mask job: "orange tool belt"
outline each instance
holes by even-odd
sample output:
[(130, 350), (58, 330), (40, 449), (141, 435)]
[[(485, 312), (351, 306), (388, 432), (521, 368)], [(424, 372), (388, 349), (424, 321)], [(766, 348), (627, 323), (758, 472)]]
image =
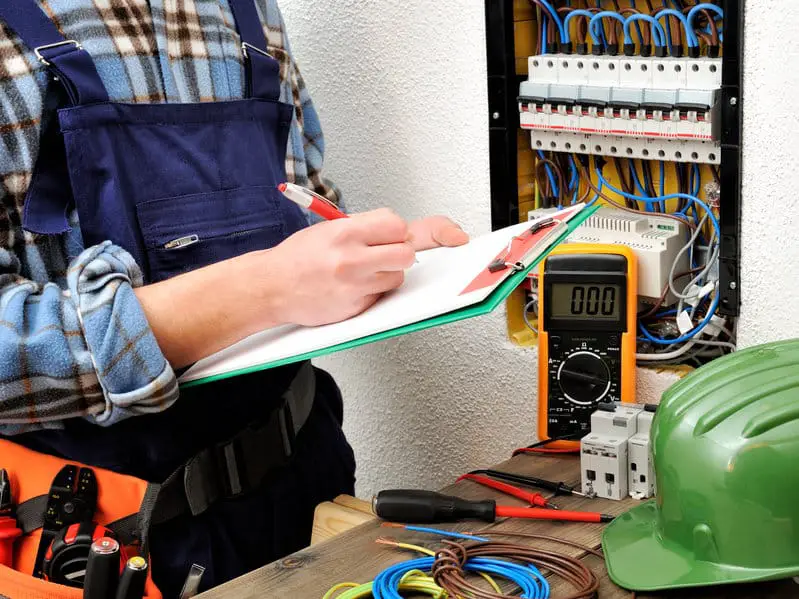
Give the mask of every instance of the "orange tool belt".
[[(13, 569), (0, 564), (0, 594), (11, 599), (82, 599), (82, 590), (43, 580), (32, 575), (43, 530), (44, 511), (52, 481), (64, 466), (71, 465), (81, 466), (85, 465), (36, 452), (6, 440), (0, 440), (0, 461), (9, 474), (20, 527), (24, 534), (16, 540), (13, 550)], [(148, 521), (141, 516), (152, 493), (152, 487), (146, 481), (91, 466), (97, 479), (98, 499), (93, 521), (115, 532), (128, 557), (141, 554), (140, 540), (142, 536), (139, 523)], [(153, 583), (149, 569), (144, 599), (161, 599), (161, 594)]]

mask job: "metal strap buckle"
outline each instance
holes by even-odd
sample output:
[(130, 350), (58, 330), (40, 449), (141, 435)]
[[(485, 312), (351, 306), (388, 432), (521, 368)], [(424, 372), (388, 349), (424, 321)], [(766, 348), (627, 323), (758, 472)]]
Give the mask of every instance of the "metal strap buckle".
[(40, 62), (46, 66), (51, 66), (51, 63), (45, 59), (41, 52), (43, 50), (59, 47), (64, 45), (68, 45), (72, 44), (79, 50), (83, 49), (82, 45), (76, 40), (64, 40), (56, 43), (44, 45), (34, 48), (34, 52), (37, 58)]
[(249, 59), (248, 50), (254, 51), (264, 56), (271, 58), (271, 56), (265, 51), (250, 44), (246, 42), (243, 42), (241, 48), (242, 53), (245, 59)]

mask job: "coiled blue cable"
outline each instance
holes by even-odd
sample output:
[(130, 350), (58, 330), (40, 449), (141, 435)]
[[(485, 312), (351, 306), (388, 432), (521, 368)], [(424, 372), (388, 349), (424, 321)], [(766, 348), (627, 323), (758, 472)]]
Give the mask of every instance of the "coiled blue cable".
[[(550, 599), (550, 586), (538, 569), (531, 565), (524, 566), (511, 562), (494, 558), (482, 557), (476, 557), (467, 560), (464, 566), (464, 571), (475, 572), (480, 572), (505, 578), (518, 586), (522, 593), (520, 597), (528, 599)], [(429, 571), (435, 561), (435, 557), (423, 557), (402, 562), (392, 565), (381, 572), (374, 580), (372, 593), (375, 599), (403, 599), (398, 591), (399, 583), (407, 573), (414, 570)]]

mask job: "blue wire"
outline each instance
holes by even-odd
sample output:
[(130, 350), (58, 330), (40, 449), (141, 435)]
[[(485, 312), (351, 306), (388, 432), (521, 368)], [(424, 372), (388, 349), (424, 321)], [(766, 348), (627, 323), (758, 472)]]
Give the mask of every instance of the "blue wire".
[[(693, 22), (697, 13), (703, 10), (709, 10), (716, 13), (722, 20), (724, 16), (724, 13), (722, 9), (713, 4), (705, 3), (701, 3), (693, 7), (689, 12), (686, 19), (687, 23), (687, 27), (696, 40), (698, 46), (698, 38), (695, 34)], [(723, 41), (720, 35), (720, 41)]]
[[(548, 164), (544, 164), (550, 184), (552, 188), (552, 192), (554, 197), (560, 197), (560, 191), (556, 184), (553, 172)], [(545, 157), (542, 151), (538, 149), (538, 157), (543, 160)]]
[[(600, 27), (600, 36), (601, 42), (603, 45), (607, 45), (607, 42), (605, 34), (604, 28)], [(602, 7), (601, 4), (601, 0), (596, 0), (596, 8), (600, 9), (601, 11)], [(591, 13), (591, 17), (592, 16), (596, 13)]]
[(718, 308), (720, 297), (720, 293), (715, 293), (710, 307), (704, 318), (697, 327), (675, 339), (665, 339), (653, 336), (650, 332), (646, 330), (642, 323), (638, 324), (643, 337), (638, 340), (645, 340), (660, 345), (671, 345), (685, 342), (693, 338), (697, 334), (708, 324)]
[[(637, 21), (635, 25), (636, 26), (636, 30), (638, 37), (642, 44), (643, 44), (642, 30), (641, 31), (640, 25)], [(630, 0), (629, 3), (630, 7), (634, 9), (636, 8), (636, 0)]]
[[(699, 42), (695, 32), (690, 26), (688, 20), (685, 15), (678, 11), (673, 9), (663, 9), (654, 16), (654, 19), (659, 22), (661, 18), (668, 16), (674, 16), (678, 18), (682, 24), (686, 32), (686, 39), (689, 47), (695, 47), (699, 45)], [(670, 24), (670, 19), (666, 19), (667, 24)]]
[(569, 12), (566, 16), (564, 20), (564, 28), (566, 32), (567, 36), (567, 44), (570, 39), (570, 30), (569, 23), (572, 18), (576, 16), (583, 16), (589, 19), (593, 17), (595, 14), (583, 9), (577, 9)]
[[(596, 21), (599, 21), (599, 29), (603, 30), (601, 19), (607, 17), (615, 19), (622, 23), (622, 26), (626, 22), (624, 18), (616, 12), (610, 11), (602, 11), (595, 14), (591, 19), (589, 23), (589, 32), (592, 38), (593, 43), (599, 45), (601, 41), (594, 30), (597, 23)], [(625, 32), (625, 42), (627, 41), (628, 37)], [(631, 44), (631, 37), (630, 42)]]
[[(476, 557), (467, 560), (463, 567), (465, 571), (493, 574), (513, 582), (521, 591), (521, 596), (530, 599), (550, 599), (550, 588), (548, 583), (537, 569), (530, 565), (524, 566), (508, 561), (500, 559), (483, 557)], [(403, 599), (397, 590), (401, 580), (407, 573), (414, 570), (429, 571), (435, 561), (435, 557), (423, 557), (402, 562), (390, 566), (378, 574), (374, 581), (372, 593), (375, 599)]]
[[(633, 200), (651, 203), (665, 201), (671, 199), (686, 199), (699, 206), (705, 211), (716, 232), (717, 238), (721, 238), (720, 226), (715, 216), (709, 206), (697, 197), (692, 195), (679, 193), (664, 195), (653, 198), (644, 198), (629, 194), (611, 185), (602, 174), (601, 169), (596, 168), (598, 181), (612, 191), (622, 196)], [(643, 324), (639, 323), (639, 328), (643, 336), (643, 339), (659, 345), (671, 345), (681, 343), (692, 338), (704, 328), (716, 312), (721, 295), (715, 292), (712, 304), (704, 318), (697, 327), (675, 339), (663, 339), (654, 336), (644, 328)]]
[(557, 26), (559, 31), (562, 43), (567, 43), (568, 39), (565, 33), (562, 21), (560, 19), (557, 13), (550, 3), (546, 0), (539, 0), (541, 4), (546, 8), (549, 14), (548, 17), (552, 19)]
[(541, 40), (542, 40), (541, 44), (542, 54), (547, 54), (547, 24), (546, 19), (541, 19)]
[[(653, 44), (658, 47), (662, 47), (666, 45), (665, 39), (666, 35), (662, 26), (652, 16), (644, 14), (634, 14), (623, 21), (624, 37), (625, 44), (632, 44), (633, 42), (630, 32), (630, 23), (634, 21), (648, 21), (652, 26)], [(655, 40), (655, 33), (657, 33), (660, 43)]]
[(422, 527), (409, 525), (405, 525), (404, 528), (409, 531), (417, 532), (436, 535), (444, 537), (448, 537), (469, 540), (480, 541), (484, 542), (489, 541), (489, 539), (471, 535), (433, 528)]
[[(633, 180), (635, 185), (639, 190), (644, 198), (648, 198), (650, 197), (641, 183), (638, 176), (637, 169), (633, 161), (629, 161), (629, 171), (631, 172)], [(646, 212), (651, 212), (654, 210), (650, 204), (646, 204)]]

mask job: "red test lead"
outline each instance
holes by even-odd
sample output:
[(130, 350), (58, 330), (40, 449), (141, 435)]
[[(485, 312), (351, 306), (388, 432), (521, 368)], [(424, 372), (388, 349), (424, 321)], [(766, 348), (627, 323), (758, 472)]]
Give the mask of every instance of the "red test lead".
[(485, 476), (470, 473), (460, 476), (457, 481), (468, 480), (517, 498), (522, 500), (528, 503), (532, 506), (536, 506), (544, 508), (551, 508), (555, 507), (540, 493), (526, 491), (512, 485), (491, 479)]

